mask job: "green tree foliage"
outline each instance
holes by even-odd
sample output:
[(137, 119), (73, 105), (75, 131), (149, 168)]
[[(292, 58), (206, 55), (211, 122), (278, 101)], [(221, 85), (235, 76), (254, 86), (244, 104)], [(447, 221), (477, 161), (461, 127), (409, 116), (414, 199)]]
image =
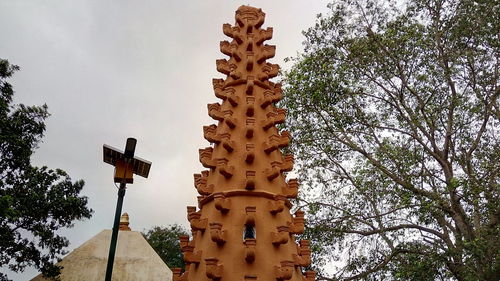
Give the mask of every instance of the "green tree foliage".
[(282, 104), (289, 112), (287, 125), (293, 136), (292, 149), (295, 153), (302, 183), (308, 190), (302, 193), (299, 203), (309, 210), (307, 237), (312, 240), (315, 266), (319, 268), (332, 260), (336, 271), (321, 272), (320, 280), (500, 280), (499, 186), (500, 160), (499, 124), (500, 2), (491, 0), (418, 0), (406, 1), (338, 0), (331, 4), (327, 15), (319, 15), (316, 25), (305, 32), (305, 52), (293, 60), (294, 64), (285, 77), (285, 98)]
[(156, 252), (162, 259), (169, 268), (184, 268), (184, 261), (179, 242), (179, 236), (187, 236), (189, 235), (187, 231), (179, 225), (174, 224), (164, 227), (156, 226), (142, 234)]
[[(31, 165), (30, 158), (43, 136), (45, 129), (44, 121), (49, 115), (46, 105), (40, 106), (12, 105), (14, 91), (7, 80), (19, 67), (12, 65), (7, 61), (0, 59), (0, 267), (9, 269), (15, 272), (23, 271), (27, 266), (34, 266), (49, 277), (58, 276), (59, 268), (53, 264), (62, 255), (66, 253), (64, 249), (68, 244), (68, 240), (64, 237), (56, 234), (59, 229), (72, 226), (74, 221), (91, 217), (92, 210), (87, 207), (87, 198), (79, 195), (84, 184), (82, 180), (73, 182), (65, 172), (59, 169), (53, 170), (44, 167), (35, 167)], [(0, 273), (0, 280), (9, 280), (5, 274)]]

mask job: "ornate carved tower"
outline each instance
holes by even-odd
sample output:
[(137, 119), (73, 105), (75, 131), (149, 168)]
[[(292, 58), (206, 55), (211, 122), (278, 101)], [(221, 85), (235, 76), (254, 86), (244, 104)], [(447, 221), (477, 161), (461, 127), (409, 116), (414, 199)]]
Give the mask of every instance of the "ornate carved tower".
[(220, 51), (230, 58), (216, 61), (218, 71), (227, 75), (226, 79), (213, 79), (214, 93), (222, 102), (208, 105), (208, 113), (218, 124), (203, 127), (204, 136), (213, 146), (198, 150), (200, 161), (207, 170), (194, 175), (194, 185), (199, 193), (198, 208), (191, 206), (187, 207), (188, 217), (194, 238), (179, 237), (186, 264), (185, 272), (181, 275), (181, 269), (174, 269), (174, 280), (192, 281), (211, 280), (243, 281), (256, 280), (266, 281), (273, 280), (314, 281), (315, 273), (311, 271), (302, 274), (301, 268), (310, 265), (310, 252), (308, 240), (302, 240), (297, 244), (293, 236), (304, 231), (304, 213), (300, 211), (290, 214), (291, 203), (287, 199), (297, 197), (298, 180), (291, 179), (287, 182), (283, 173), (291, 170), (293, 166), (293, 155), (282, 155), (281, 148), (289, 144), (289, 132), (279, 132), (275, 125), (285, 121), (285, 110), (276, 108), (274, 104), (282, 98), (281, 86), (268, 80), (278, 75), (279, 66), (265, 61), (275, 55), (275, 47), (263, 43), (272, 37), (273, 28), (261, 29), (265, 14), (259, 9), (242, 5), (236, 12), (236, 25), (224, 24), (222, 32), (233, 40), (220, 42)]

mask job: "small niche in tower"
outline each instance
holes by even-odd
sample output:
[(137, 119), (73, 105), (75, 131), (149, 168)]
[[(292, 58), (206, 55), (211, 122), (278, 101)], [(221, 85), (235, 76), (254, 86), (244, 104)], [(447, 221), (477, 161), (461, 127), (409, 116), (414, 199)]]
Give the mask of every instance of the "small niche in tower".
[(255, 227), (251, 225), (245, 225), (245, 227), (243, 233), (243, 240), (248, 239), (256, 239), (256, 234)]

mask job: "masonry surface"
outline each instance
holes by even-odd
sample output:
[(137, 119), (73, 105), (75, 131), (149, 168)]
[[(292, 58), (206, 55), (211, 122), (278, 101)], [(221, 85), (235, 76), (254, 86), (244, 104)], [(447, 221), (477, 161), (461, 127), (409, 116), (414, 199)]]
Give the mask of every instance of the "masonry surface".
[(298, 211), (293, 215), (289, 212), (292, 205), (289, 200), (297, 196), (298, 184), (296, 179), (286, 180), (285, 173), (292, 170), (294, 162), (292, 155), (285, 155), (279, 150), (289, 144), (290, 135), (287, 131), (279, 132), (276, 126), (285, 121), (285, 110), (276, 107), (275, 103), (282, 98), (281, 85), (268, 81), (278, 75), (279, 66), (266, 61), (275, 55), (275, 46), (265, 44), (272, 36), (273, 28), (262, 28), (265, 15), (260, 9), (242, 5), (236, 12), (235, 25), (223, 24), (223, 32), (231, 40), (220, 42), (220, 51), (229, 58), (216, 60), (217, 70), (226, 75), (226, 79), (213, 79), (214, 94), (221, 102), (208, 104), (208, 114), (218, 123), (203, 127), (204, 137), (213, 145), (199, 150), (199, 160), (206, 169), (194, 176), (194, 185), (200, 195), (198, 199), (198, 206), (188, 206), (187, 210), (193, 238), (181, 237), (180, 242), (186, 264), (186, 269), (173, 269), (173, 280), (193, 281), (210, 280), (299, 280), (310, 281), (315, 280), (315, 274), (312, 270), (302, 273), (302, 269), (311, 263), (311, 253), (308, 240), (295, 241), (294, 235), (304, 232), (304, 212)]

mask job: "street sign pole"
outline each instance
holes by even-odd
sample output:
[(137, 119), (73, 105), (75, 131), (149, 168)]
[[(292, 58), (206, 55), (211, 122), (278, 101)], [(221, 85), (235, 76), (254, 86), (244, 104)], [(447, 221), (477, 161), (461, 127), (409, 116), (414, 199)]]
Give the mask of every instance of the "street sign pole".
[(115, 255), (118, 235), (119, 225), (122, 209), (126, 188), (126, 183), (121, 183), (118, 192), (118, 197), (115, 214), (114, 222), (113, 226), (109, 252), (106, 271), (105, 281), (111, 281), (112, 274)]

